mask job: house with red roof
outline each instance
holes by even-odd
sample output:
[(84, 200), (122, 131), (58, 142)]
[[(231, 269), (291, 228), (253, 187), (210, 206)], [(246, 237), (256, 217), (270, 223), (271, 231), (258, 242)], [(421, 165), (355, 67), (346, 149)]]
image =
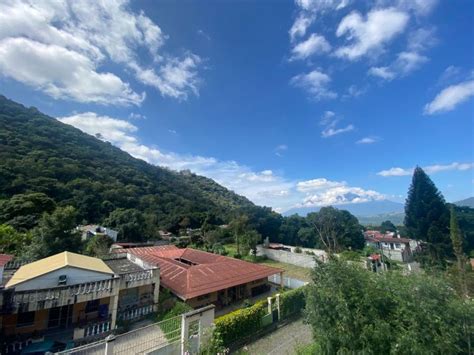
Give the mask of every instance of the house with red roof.
[(403, 238), (397, 233), (389, 232), (384, 234), (379, 231), (372, 230), (364, 231), (365, 242), (366, 240), (366, 245), (371, 246), (381, 251), (383, 255), (392, 260), (404, 262), (409, 262), (413, 260), (413, 256), (410, 244), (413, 241), (407, 238)]
[(149, 267), (159, 267), (160, 273), (161, 286), (169, 290), (179, 298), (194, 308), (200, 307), (211, 303), (219, 307), (227, 305), (235, 301), (258, 295), (270, 289), (268, 277), (277, 274), (282, 276), (283, 270), (276, 268), (258, 264), (189, 248), (178, 248), (172, 245), (147, 247), (129, 248), (123, 251), (118, 249), (114, 252), (126, 252), (133, 261)]

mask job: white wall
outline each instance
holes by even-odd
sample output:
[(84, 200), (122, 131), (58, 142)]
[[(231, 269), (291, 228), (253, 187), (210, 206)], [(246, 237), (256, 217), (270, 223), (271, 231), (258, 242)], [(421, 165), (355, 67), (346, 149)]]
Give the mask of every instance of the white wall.
[(58, 287), (58, 280), (60, 275), (67, 275), (67, 285), (79, 284), (81, 283), (98, 281), (112, 278), (113, 275), (67, 266), (62, 268), (40, 276), (38, 277), (19, 284), (15, 286), (15, 291), (42, 289), (54, 287)]

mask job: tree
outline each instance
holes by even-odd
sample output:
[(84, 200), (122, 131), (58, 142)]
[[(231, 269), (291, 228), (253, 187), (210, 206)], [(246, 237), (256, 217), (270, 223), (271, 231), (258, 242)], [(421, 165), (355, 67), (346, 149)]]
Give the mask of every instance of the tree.
[(397, 228), (396, 227), (391, 221), (387, 220), (387, 221), (382, 222), (380, 228), (380, 232), (386, 234), (384, 233), (391, 232), (397, 232)]
[(247, 215), (240, 215), (230, 222), (230, 227), (234, 233), (234, 238), (236, 245), (237, 251), (237, 255), (242, 255), (241, 252), (241, 239), (244, 234), (248, 229), (248, 225), (249, 219)]
[(322, 247), (330, 253), (339, 252), (346, 248), (357, 249), (362, 249), (364, 246), (364, 239), (361, 226), (360, 226), (356, 217), (344, 210), (339, 210), (332, 207), (324, 207), (317, 213), (310, 213), (307, 217), (308, 222), (314, 227), (321, 243)]
[(44, 193), (26, 193), (24, 194), (17, 194), (6, 200), (0, 201), (0, 223), (6, 223), (12, 226), (19, 231), (24, 231), (29, 230), (36, 226), (44, 212), (52, 212), (55, 207), (55, 202)]
[(76, 225), (77, 211), (71, 206), (65, 207), (57, 207), (51, 214), (45, 213), (39, 222), (38, 227), (33, 230), (33, 238), (32, 245), (35, 251), (34, 253), (37, 257), (41, 258), (56, 254), (65, 251), (76, 252), (80, 252), (81, 248), (81, 239), (80, 234), (76, 229)]
[(451, 254), (451, 245), (449, 237), (449, 211), (442, 195), (428, 176), (420, 167), (416, 167), (409, 190), (405, 206), (405, 218), (404, 223), (407, 229), (409, 237), (426, 242), (428, 255), (426, 262), (433, 265), (438, 264), (444, 264), (446, 256)]
[(262, 239), (262, 237), (258, 232), (254, 230), (250, 230), (250, 231), (245, 232), (242, 236), (243, 255), (247, 255), (251, 250), (253, 256), (256, 256), (258, 243), (260, 243)]
[(466, 282), (465, 277), (465, 264), (466, 260), (465, 256), (463, 252), (463, 240), (461, 232), (458, 223), (455, 211), (453, 206), (451, 206), (450, 211), (450, 236), (453, 248), (454, 254), (457, 260), (457, 267), (459, 275), (459, 281), (463, 294), (467, 294)]
[(113, 211), (105, 221), (105, 225), (114, 229), (118, 231), (118, 236), (121, 241), (132, 242), (140, 242), (146, 240), (145, 229), (146, 231), (145, 219), (142, 213), (135, 209), (124, 209), (120, 208)]
[(448, 280), (443, 277), (424, 274), (411, 274), (407, 275), (394, 271), (379, 273), (372, 273), (354, 264), (350, 264), (334, 256), (326, 263), (319, 262), (312, 272), (313, 281), (306, 290), (306, 311), (307, 319), (313, 330), (313, 334), (319, 354), (469, 354), (469, 338), (473, 330), (474, 309), (471, 302), (465, 302), (454, 290)]
[(99, 257), (103, 256), (109, 253), (110, 246), (113, 244), (113, 240), (108, 236), (104, 234), (98, 234), (91, 237), (87, 242), (85, 248), (85, 253), (90, 256)]
[(10, 254), (16, 256), (20, 256), (31, 243), (31, 233), (23, 233), (16, 231), (11, 225), (2, 224), (0, 227), (0, 253)]

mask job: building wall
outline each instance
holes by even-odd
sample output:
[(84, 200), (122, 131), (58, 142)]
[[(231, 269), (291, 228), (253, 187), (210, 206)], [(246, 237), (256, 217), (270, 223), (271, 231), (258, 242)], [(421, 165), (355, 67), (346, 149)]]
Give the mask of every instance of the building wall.
[(3, 318), (3, 327), (6, 335), (21, 334), (27, 334), (32, 333), (35, 331), (39, 331), (46, 330), (48, 324), (49, 310), (45, 309), (46, 310), (37, 311), (35, 314), (35, 319), (33, 325), (23, 326), (17, 326), (18, 318), (18, 314), (4, 315)]
[(314, 268), (316, 264), (315, 258), (317, 256), (300, 253), (295, 253), (286, 251), (264, 248), (261, 246), (257, 246), (257, 255), (266, 255), (269, 259), (278, 261), (306, 268)]
[(50, 288), (58, 286), (59, 275), (67, 275), (67, 285), (79, 284), (86, 282), (92, 282), (112, 278), (113, 275), (67, 266), (62, 268), (40, 276), (14, 286), (16, 291), (32, 290)]
[(216, 303), (218, 300), (218, 292), (213, 292), (207, 295), (210, 297), (197, 297), (187, 300), (186, 303), (193, 308), (198, 308), (211, 303)]

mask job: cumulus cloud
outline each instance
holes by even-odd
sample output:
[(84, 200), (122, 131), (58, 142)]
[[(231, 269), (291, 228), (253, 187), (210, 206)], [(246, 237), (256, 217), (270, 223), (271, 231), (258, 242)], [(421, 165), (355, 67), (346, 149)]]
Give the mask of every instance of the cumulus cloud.
[(469, 80), (453, 85), (451, 85), (445, 88), (429, 103), (425, 105), (424, 110), (424, 114), (429, 115), (433, 115), (431, 114), (446, 112), (454, 110), (457, 106), (471, 98), (474, 94), (474, 80)]
[(292, 56), (290, 60), (302, 59), (306, 59), (311, 56), (315, 54), (327, 53), (331, 50), (331, 46), (323, 36), (313, 33), (308, 39), (295, 45), (292, 50)]
[(335, 34), (339, 37), (345, 36), (348, 40), (350, 44), (338, 48), (335, 53), (338, 57), (354, 60), (366, 55), (372, 55), (376, 54), (383, 49), (384, 45), (390, 41), (405, 30), (409, 18), (408, 14), (394, 8), (388, 8), (384, 9), (379, 9), (371, 10), (364, 19), (360, 13), (354, 11), (342, 19)]
[[(137, 80), (157, 88), (162, 95), (185, 100), (189, 93), (197, 94), (197, 68), (200, 61), (198, 57), (191, 53), (178, 58), (165, 54), (161, 49), (168, 38), (155, 23), (142, 12), (138, 13), (131, 11), (128, 1), (103, 2), (88, 0), (53, 2), (17, 1), (0, 3), (0, 47), (2, 51), (1, 66), (1, 74), (42, 91), (55, 98), (65, 98), (83, 102), (90, 102), (104, 104), (130, 104), (139, 105), (146, 95), (136, 93), (117, 74), (103, 71), (104, 64), (112, 62), (125, 71), (132, 70)], [(142, 79), (144, 71), (160, 78), (160, 86)], [(137, 55), (138, 50), (152, 58), (148, 66), (141, 63)], [(20, 56), (24, 59), (16, 61)]]
[[(431, 165), (423, 167), (424, 171), (429, 174), (435, 174), (439, 172), (448, 171), (465, 171), (470, 170), (474, 168), (474, 163), (464, 163), (455, 162), (448, 164), (441, 164)], [(385, 177), (400, 176), (405, 176), (412, 175), (414, 168), (406, 168), (394, 167), (387, 170), (383, 170), (377, 173), (377, 175)]]
[(377, 77), (381, 78), (388, 81), (393, 80), (395, 77), (395, 73), (390, 70), (390, 68), (386, 67), (373, 67), (369, 69), (368, 74)]
[(331, 91), (328, 87), (331, 80), (330, 76), (317, 70), (310, 71), (311, 72), (294, 76), (290, 81), (293, 86), (301, 88), (305, 90), (310, 96), (312, 98), (318, 101), (324, 99), (333, 99), (337, 97), (337, 93)]
[(302, 207), (323, 206), (367, 202), (377, 200), (382, 200), (386, 198), (384, 195), (372, 190), (366, 190), (359, 187), (351, 187), (345, 182), (331, 181), (323, 178), (299, 182), (297, 185), (298, 190), (307, 193), (302, 202), (295, 207)]
[(298, 14), (292, 26), (289, 31), (290, 39), (292, 42), (299, 37), (303, 37), (311, 24), (315, 21), (316, 17), (329, 11), (333, 11), (342, 9), (350, 3), (350, 0), (322, 0), (324, 1), (316, 0), (294, 0), (298, 10)]

